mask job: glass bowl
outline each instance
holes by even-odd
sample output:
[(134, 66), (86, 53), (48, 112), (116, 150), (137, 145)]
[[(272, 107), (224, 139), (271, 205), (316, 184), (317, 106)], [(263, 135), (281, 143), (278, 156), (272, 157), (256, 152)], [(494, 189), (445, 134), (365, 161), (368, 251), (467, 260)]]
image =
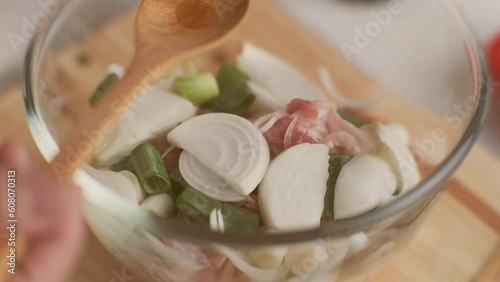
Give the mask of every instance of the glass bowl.
[[(233, 60), (243, 41), (250, 40), (261, 47), (272, 51), (298, 67), (314, 81), (318, 82), (317, 68), (344, 61), (339, 54), (385, 86), (377, 89), (391, 97), (381, 106), (366, 109), (366, 114), (380, 120), (403, 122), (413, 135), (412, 148), (422, 170), (423, 180), (416, 188), (387, 205), (356, 217), (324, 224), (318, 229), (290, 233), (238, 235), (211, 232), (207, 229), (157, 217), (119, 198), (102, 184), (91, 167), (87, 166), (76, 173), (75, 180), (83, 191), (86, 202), (86, 220), (104, 246), (133, 272), (149, 281), (331, 281), (364, 278), (408, 243), (417, 231), (444, 184), (468, 153), (478, 134), (484, 114), (488, 88), (487, 72), (479, 48), (456, 7), (446, 1), (387, 1), (279, 0), (273, 1), (253, 0), (248, 19), (237, 32), (215, 50), (193, 59), (197, 64), (208, 67), (226, 60)], [(63, 5), (55, 4), (54, 13), (32, 41), (26, 58), (24, 82), (24, 98), (29, 125), (36, 143), (46, 160), (51, 160), (59, 151), (58, 144), (77, 119), (90, 113), (87, 103), (90, 94), (106, 74), (107, 66), (112, 63), (128, 64), (133, 54), (133, 15), (140, 1), (124, 0), (75, 0)], [(261, 253), (263, 260), (282, 250), (295, 254), (274, 269), (258, 268), (259, 262), (249, 259), (249, 252)], [(360, 86), (355, 89), (343, 89), (350, 99), (373, 99), (370, 89)], [(355, 79), (351, 74), (339, 72), (332, 74), (341, 91), (343, 81)], [(236, 1), (228, 1), (223, 5), (233, 5)]]

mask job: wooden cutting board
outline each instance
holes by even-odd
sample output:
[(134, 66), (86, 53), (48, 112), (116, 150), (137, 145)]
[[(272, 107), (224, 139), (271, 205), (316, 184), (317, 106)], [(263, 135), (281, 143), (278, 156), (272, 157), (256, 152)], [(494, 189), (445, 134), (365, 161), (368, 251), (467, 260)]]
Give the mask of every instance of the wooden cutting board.
[[(374, 275), (369, 281), (450, 282), (475, 281), (500, 281), (500, 161), (479, 145), (473, 150), (451, 181), (414, 240), (400, 253)], [(105, 75), (108, 64), (114, 62), (126, 65), (133, 51), (131, 42), (133, 18), (132, 13), (101, 28), (96, 34), (52, 58), (51, 67), (58, 78), (53, 87), (61, 93), (72, 93), (63, 97), (67, 105), (63, 110), (70, 116), (77, 118), (87, 106), (87, 97)], [(366, 89), (387, 93), (391, 89), (367, 84), (345, 90), (343, 82), (352, 79), (353, 75), (339, 66), (346, 63), (339, 56), (331, 55), (331, 50), (324, 43), (266, 1), (256, 0), (248, 19), (239, 32), (232, 40), (250, 38), (257, 44), (262, 41), (273, 51), (301, 68), (311, 77), (315, 77), (316, 67), (323, 64), (339, 68), (335, 78), (340, 89), (355, 97), (361, 97), (366, 94)], [(92, 234), (88, 239), (86, 252), (75, 274), (69, 281), (80, 282), (122, 281), (119, 277), (134, 276), (108, 253)], [(20, 87), (14, 87), (0, 96), (0, 142), (12, 139), (26, 143), (36, 163), (44, 163), (26, 126)], [(239, 44), (229, 45), (196, 63), (207, 68), (218, 65), (224, 60), (233, 58), (235, 53), (239, 52)], [(398, 117), (412, 105), (405, 101), (398, 101), (397, 106), (389, 109)], [(428, 118), (425, 112), (421, 117), (411, 117), (404, 121), (417, 129), (421, 120)], [(273, 28), (291, 31), (276, 38)], [(323, 62), (327, 56), (331, 62)], [(141, 281), (135, 278), (126, 281)], [(97, 59), (105, 56), (108, 60)]]

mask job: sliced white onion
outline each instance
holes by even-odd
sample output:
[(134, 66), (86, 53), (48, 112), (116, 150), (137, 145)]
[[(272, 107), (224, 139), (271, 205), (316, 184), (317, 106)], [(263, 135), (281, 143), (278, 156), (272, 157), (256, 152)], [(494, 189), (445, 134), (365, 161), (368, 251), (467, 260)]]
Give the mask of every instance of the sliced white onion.
[(334, 209), (334, 214), (336, 219), (343, 219), (357, 216), (375, 208), (380, 204), (381, 200), (393, 194), (397, 187), (396, 181), (392, 181), (395, 177), (389, 165), (382, 158), (372, 155), (358, 155), (343, 167), (341, 171), (335, 186)]
[(334, 84), (331, 78), (331, 75), (327, 68), (321, 67), (318, 71), (320, 80), (328, 94), (333, 97), (336, 103), (341, 107), (357, 108), (359, 109), (372, 107), (386, 100), (388, 98), (383, 97), (372, 100), (366, 101), (362, 101), (352, 100), (342, 95)]
[(104, 167), (110, 166), (120, 161), (129, 156), (133, 149), (137, 146), (135, 142), (133, 142), (134, 138), (129, 134), (130, 130), (126, 124), (120, 123), (112, 133), (108, 135), (107, 140), (103, 143), (98, 151), (96, 156), (96, 160), (99, 166)]
[(256, 248), (249, 251), (248, 255), (252, 263), (258, 267), (264, 269), (273, 269), (278, 268), (281, 264), (286, 253), (287, 253), (288, 247), (259, 247), (261, 248)]
[(216, 245), (215, 248), (229, 259), (237, 269), (244, 273), (256, 281), (270, 281), (280, 281), (283, 277), (287, 270), (283, 265), (279, 267), (274, 269), (262, 269), (254, 266), (249, 263), (243, 254), (229, 247), (221, 245)]
[(179, 168), (183, 177), (189, 185), (210, 197), (217, 200), (225, 202), (237, 202), (245, 200), (247, 197), (239, 193), (232, 189), (228, 182), (224, 180), (216, 174), (190, 153), (185, 150), (181, 154), (179, 160)]
[(185, 122), (170, 132), (167, 137), (170, 144), (183, 149), (195, 156), (204, 166), (210, 168), (213, 173), (228, 183), (232, 189), (242, 195), (247, 196), (254, 190), (261, 181), (269, 166), (270, 154), (268, 145), (264, 137), (257, 127), (248, 120), (238, 116), (224, 113), (213, 113), (195, 117)]
[(320, 100), (325, 99), (323, 92), (308, 78), (295, 67), (273, 54), (250, 43), (245, 43), (242, 54), (237, 59), (239, 68), (250, 77), (251, 84), (249, 85), (254, 93), (257, 97), (256, 101), (261, 101), (269, 106), (272, 110), (278, 110), (284, 107), (294, 98), (300, 98), (308, 100)]
[(393, 122), (386, 124), (386, 125), (394, 135), (398, 137), (401, 142), (407, 147), (409, 146), (411, 141), (410, 134), (408, 130), (402, 123), (398, 122)]
[(155, 138), (169, 131), (182, 122), (192, 117), (196, 114), (196, 108), (192, 103), (185, 99), (174, 94), (163, 91), (155, 90), (150, 90), (145, 96), (143, 100), (134, 105), (117, 127), (111, 138), (99, 151), (97, 155), (97, 160), (100, 166), (105, 166), (116, 163), (130, 154), (133, 149), (142, 143)]
[(124, 121), (127, 123), (132, 131), (132, 135), (137, 138), (144, 138), (145, 135), (149, 138), (158, 136), (172, 129), (180, 123), (183, 122), (192, 117), (196, 114), (196, 108), (190, 101), (175, 94), (157, 90), (155, 91), (150, 91), (146, 94), (147, 96), (144, 100), (138, 103), (126, 117)]
[(171, 196), (165, 193), (150, 196), (139, 206), (161, 217), (166, 218), (170, 217), (175, 209), (175, 204)]
[(139, 180), (135, 174), (129, 171), (125, 170), (123, 171), (121, 171), (118, 173), (126, 177), (134, 186), (136, 191), (137, 197), (139, 204), (143, 202), (148, 196), (144, 189), (142, 189), (141, 185), (139, 181)]
[(381, 155), (392, 167), (396, 174), (396, 178), (398, 182), (398, 194), (404, 193), (415, 187), (419, 182), (421, 177), (418, 166), (409, 148), (386, 126), (380, 123), (375, 123), (366, 127), (373, 134), (378, 137), (381, 147)]
[(300, 144), (286, 150), (275, 158), (271, 163), (265, 177), (259, 187), (259, 203), (264, 221), (268, 227), (281, 231), (287, 231), (319, 227), (324, 204), (324, 198), (326, 191), (326, 184), (328, 177), (329, 156), (327, 147), (322, 144)]
[(98, 178), (109, 188), (125, 199), (136, 205), (139, 205), (140, 199), (142, 192), (138, 191), (142, 189), (139, 183), (130, 179), (129, 177), (125, 176), (121, 173), (116, 172), (108, 170), (98, 170)]
[[(258, 267), (265, 269), (275, 269), (279, 267), (282, 263), (285, 256), (289, 248), (288, 246), (270, 246), (266, 247), (251, 248), (248, 252), (248, 256), (251, 262)], [(265, 233), (277, 233), (278, 231), (270, 229)]]

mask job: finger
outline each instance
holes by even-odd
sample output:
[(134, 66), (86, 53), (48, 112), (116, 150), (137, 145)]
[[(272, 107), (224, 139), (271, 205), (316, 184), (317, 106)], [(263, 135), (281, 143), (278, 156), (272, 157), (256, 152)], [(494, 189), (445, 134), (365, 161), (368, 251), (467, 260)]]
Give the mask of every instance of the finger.
[[(18, 226), (16, 222), (11, 222), (11, 220), (18, 220), (18, 202), (19, 198), (17, 194), (17, 176), (15, 172), (22, 170), (28, 170), (29, 162), (28, 154), (21, 144), (12, 142), (8, 142), (0, 146), (0, 191), (3, 195), (8, 196), (8, 199), (0, 196), (1, 201), (0, 206), (2, 212), (0, 212), (0, 235), (1, 239), (0, 253), (2, 256), (0, 259), (0, 280), (1, 282), (7, 272), (7, 262), (16, 262), (11, 258), (4, 254), (15, 255), (17, 259), (24, 249), (17, 244), (18, 232)], [(12, 229), (6, 229), (9, 225), (14, 225)], [(13, 264), (9, 264), (9, 270)], [(15, 254), (11, 251), (15, 249)]]
[[(45, 224), (31, 229), (36, 231), (36, 237), (30, 236), (30, 243), (31, 247), (26, 259), (22, 265), (22, 272), (12, 281), (19, 282), (42, 282), (47, 281), (62, 282), (73, 270), (83, 249), (83, 244), (85, 233), (85, 229), (81, 215), (82, 200), (79, 190), (74, 187), (65, 187), (68, 185), (53, 179), (46, 175), (35, 173), (33, 179), (35, 183), (30, 183), (35, 195), (41, 195), (34, 210), (38, 214), (33, 217)], [(27, 220), (30, 224), (35, 220)]]
[(29, 165), (29, 157), (24, 145), (22, 143), (11, 141), (4, 143), (0, 148), (0, 160), (3, 166), (13, 169), (19, 168), (23, 168)]

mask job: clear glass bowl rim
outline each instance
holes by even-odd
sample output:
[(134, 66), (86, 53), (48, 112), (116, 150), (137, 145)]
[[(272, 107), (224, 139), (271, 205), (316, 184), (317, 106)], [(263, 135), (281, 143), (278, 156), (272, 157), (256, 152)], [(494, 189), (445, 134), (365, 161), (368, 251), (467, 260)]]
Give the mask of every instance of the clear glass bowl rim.
[[(420, 199), (437, 194), (442, 186), (460, 165), (476, 141), (486, 112), (489, 87), (488, 72), (482, 51), (463, 18), (452, 6), (446, 7), (463, 38), (465, 43), (464, 48), (468, 48), (470, 65), (477, 67), (471, 75), (476, 76), (473, 95), (477, 100), (476, 107), (470, 121), (457, 145), (435, 171), (420, 183), (416, 188), (389, 204), (359, 216), (326, 224), (317, 229), (275, 234), (228, 234), (213, 232), (208, 229), (192, 225), (187, 225), (178, 220), (170, 220), (157, 217), (127, 203), (115, 195), (104, 191), (103, 186), (82, 169), (78, 174), (85, 186), (92, 186), (91, 192), (82, 187), (87, 201), (94, 205), (98, 206), (121, 220), (137, 225), (157, 236), (199, 242), (205, 242), (235, 245), (268, 245), (297, 243), (329, 237), (341, 237), (371, 228), (380, 223), (408, 209)], [(28, 124), (36, 144), (46, 160), (50, 160), (58, 152), (51, 149), (57, 143), (49, 131), (39, 111), (36, 84), (36, 68), (41, 56), (42, 50), (52, 26), (66, 9), (68, 2), (44, 26), (40, 27), (30, 43), (26, 56), (23, 71), (23, 95)]]

